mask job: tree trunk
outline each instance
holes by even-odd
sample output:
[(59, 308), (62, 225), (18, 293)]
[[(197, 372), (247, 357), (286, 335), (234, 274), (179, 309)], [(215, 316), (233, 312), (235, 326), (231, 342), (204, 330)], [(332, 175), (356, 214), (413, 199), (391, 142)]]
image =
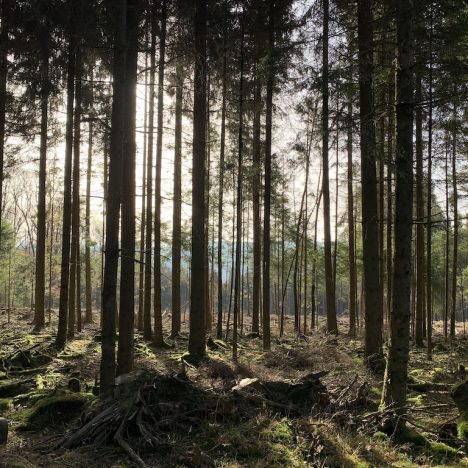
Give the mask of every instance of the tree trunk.
[(362, 231), (364, 279), (365, 321), (366, 325), (365, 336), (365, 357), (369, 366), (373, 367), (375, 359), (368, 359), (372, 356), (376, 357), (382, 354), (382, 319), (380, 305), (379, 256), (378, 220), (377, 195), (375, 134), (374, 121), (373, 83), (373, 35), (371, 5), (370, 0), (358, 0), (358, 19), (360, 116), (362, 200)]
[(271, 346), (270, 317), (270, 223), (271, 201), (271, 186), (272, 134), (273, 97), (274, 83), (274, 66), (273, 59), (275, 27), (274, 18), (275, 0), (269, 0), (268, 46), (269, 50), (267, 70), (266, 97), (266, 119), (265, 142), (265, 170), (264, 183), (265, 187), (264, 192), (264, 216), (263, 249), (264, 250), (263, 261), (263, 350), (268, 351)]
[(123, 125), (122, 183), (121, 206), (121, 266), (119, 329), (117, 363), (117, 375), (128, 373), (133, 370), (134, 341), (134, 307), (135, 285), (135, 246), (136, 242), (135, 207), (135, 173), (136, 151), (135, 128), (138, 45), (138, 0), (127, 0), (127, 12), (126, 23), (127, 27), (125, 67), (124, 99), (125, 113)]
[(218, 235), (217, 258), (217, 285), (218, 283), (217, 300), (218, 313), (217, 322), (217, 330), (216, 335), (218, 339), (222, 339), (223, 305), (223, 280), (222, 267), (223, 245), (223, 206), (224, 188), (225, 154), (226, 118), (227, 70), (226, 44), (227, 36), (227, 4), (225, 1), (224, 8), (223, 31), (223, 58), (222, 95), (220, 149), (219, 174), (218, 209)]
[(235, 270), (234, 302), (233, 319), (233, 360), (236, 361), (238, 357), (237, 341), (239, 310), (240, 301), (241, 263), (242, 233), (242, 224), (243, 220), (242, 213), (242, 208), (243, 158), (243, 108), (244, 104), (243, 100), (244, 74), (244, 19), (245, 13), (243, 4), (242, 3), (241, 24), (240, 64), (239, 97), (239, 116), (238, 139), (238, 160), (236, 208), (236, 237)]
[(349, 98), (348, 105), (348, 117), (347, 140), (347, 182), (348, 208), (347, 212), (348, 218), (348, 239), (349, 261), (349, 336), (356, 337), (356, 311), (357, 289), (357, 279), (355, 253), (355, 237), (354, 214), (353, 172), (353, 163), (352, 159), (353, 147), (352, 137), (353, 137), (353, 113), (351, 97)]
[(252, 333), (259, 334), (260, 296), (261, 270), (261, 231), (260, 208), (261, 162), (261, 113), (262, 107), (261, 103), (262, 87), (258, 72), (256, 72), (254, 96), (253, 144), (253, 179), (252, 183), (253, 213), (253, 279), (252, 302)]
[(120, 0), (117, 4), (113, 4), (110, 8), (110, 15), (114, 22), (114, 29), (113, 92), (110, 145), (107, 192), (106, 216), (105, 259), (102, 299), (102, 354), (100, 370), (100, 392), (103, 397), (112, 395), (115, 378), (115, 353), (117, 294), (117, 276), (119, 257), (119, 228), (122, 176), (123, 152), (123, 134), (125, 126), (126, 88), (126, 49), (127, 45), (126, 28), (127, 4), (126, 0)]
[(206, 140), (206, 36), (207, 4), (206, 0), (196, 0), (195, 9), (195, 59), (196, 63), (194, 77), (193, 149), (192, 200), (192, 245), (191, 268), (192, 278), (191, 283), (189, 353), (196, 358), (201, 358), (205, 353), (205, 346), (206, 336), (204, 302), (205, 298), (204, 252), (205, 236), (205, 172)]
[(390, 326), (391, 335), (388, 353), (386, 376), (384, 380), (383, 401), (387, 404), (396, 404), (398, 411), (403, 411), (406, 403), (407, 385), (407, 369), (409, 353), (409, 333), (410, 311), (411, 281), (411, 244), (413, 213), (413, 82), (412, 74), (413, 60), (413, 40), (412, 36), (413, 18), (413, 0), (396, 0), (397, 50), (398, 67), (397, 78), (396, 121), (397, 128), (396, 145), (396, 182), (395, 205), (395, 250), (393, 280), (393, 293)]
[(423, 338), (424, 306), (423, 302), (425, 293), (424, 284), (424, 226), (423, 222), (424, 214), (423, 172), (422, 121), (422, 80), (420, 70), (416, 70), (416, 92), (415, 97), (416, 103), (415, 116), (416, 138), (416, 214), (417, 221), (416, 232), (416, 303), (415, 326), (415, 345), (419, 347), (424, 347)]
[(457, 294), (457, 283), (458, 261), (458, 198), (457, 175), (456, 159), (457, 153), (457, 118), (456, 107), (454, 107), (453, 125), (452, 134), (452, 173), (453, 195), (453, 244), (452, 278), (452, 287), (451, 292), (452, 296), (451, 301), (450, 339), (454, 339), (456, 334), (456, 316)]
[[(145, 61), (144, 84), (145, 88), (144, 95), (144, 108), (143, 113), (144, 117), (143, 130), (144, 134), (143, 141), (143, 172), (142, 176), (141, 205), (140, 234), (139, 270), (138, 279), (138, 302), (137, 323), (136, 327), (139, 332), (143, 332), (144, 290), (144, 279), (145, 243), (146, 215), (146, 185), (147, 177), (146, 173), (147, 143), (148, 139), (147, 128), (148, 114), (147, 110), (148, 98), (148, 54), (145, 52)], [(145, 42), (146, 49), (149, 49), (148, 39), (146, 35)]]
[(93, 162), (92, 158), (93, 154), (93, 123), (90, 119), (88, 130), (88, 156), (87, 167), (86, 190), (86, 201), (85, 224), (85, 323), (93, 323), (92, 304), (92, 288), (91, 265), (91, 257), (90, 246), (91, 242), (90, 231), (90, 222), (91, 208), (90, 204), (91, 200), (91, 189), (92, 167)]
[(81, 312), (80, 305), (77, 300), (78, 296), (77, 280), (78, 274), (79, 248), (80, 208), (80, 156), (81, 134), (81, 112), (82, 90), (81, 80), (82, 78), (82, 58), (80, 45), (78, 45), (76, 52), (76, 69), (75, 92), (74, 126), (73, 149), (73, 164), (72, 177), (73, 181), (72, 196), (72, 220), (71, 249), (69, 294), (68, 317), (68, 338), (73, 338), (78, 315)]
[(394, 136), (395, 126), (394, 122), (395, 106), (395, 82), (394, 78), (395, 74), (392, 71), (390, 76), (388, 94), (388, 124), (387, 147), (387, 197), (386, 202), (387, 210), (386, 215), (387, 219), (386, 242), (386, 247), (387, 273), (386, 277), (387, 281), (386, 288), (387, 298), (387, 325), (390, 321), (392, 290), (392, 273), (393, 251), (392, 240), (393, 218), (392, 175), (393, 177), (394, 145)]
[(211, 82), (211, 76), (208, 71), (206, 98), (207, 96), (206, 113), (206, 152), (205, 191), (205, 240), (204, 263), (205, 285), (205, 304), (204, 308), (205, 312), (205, 325), (207, 332), (211, 332), (212, 320), (212, 312), (210, 306), (210, 290), (211, 286), (209, 276), (209, 244), (210, 196), (210, 190), (211, 152), (210, 129), (210, 104)]
[(5, 125), (6, 115), (6, 105), (7, 95), (6, 91), (8, 68), (8, 54), (9, 40), (8, 42), (9, 27), (10, 1), (6, 0), (1, 1), (1, 20), (0, 43), (0, 245), (1, 247), (2, 224), (3, 190), (4, 168)]
[(182, 117), (183, 95), (183, 69), (181, 63), (176, 66), (176, 91), (175, 114), (175, 138), (174, 161), (174, 183), (173, 206), (173, 232), (172, 255), (172, 325), (171, 336), (175, 337), (180, 334), (181, 326), (181, 292), (180, 288), (181, 274), (181, 213), (182, 201), (181, 186), (182, 182), (181, 178), (182, 154)]
[(327, 332), (337, 334), (338, 328), (336, 318), (336, 307), (333, 275), (331, 245), (330, 210), (329, 167), (329, 85), (328, 81), (329, 67), (328, 55), (329, 43), (329, 0), (323, 0), (323, 33), (322, 64), (322, 157), (323, 171), (322, 186), (323, 208), (324, 230), (324, 250), (326, 303), (327, 325)]
[(158, 70), (158, 95), (157, 116), (158, 120), (157, 129), (156, 160), (155, 188), (154, 241), (154, 329), (153, 342), (155, 346), (163, 346), (164, 342), (162, 326), (161, 293), (161, 183), (162, 161), (163, 129), (164, 93), (165, 48), (166, 40), (167, 0), (162, 0), (161, 5), (159, 57)]
[(74, 99), (75, 83), (75, 67), (76, 35), (73, 2), (70, 2), (71, 11), (70, 15), (69, 26), (67, 78), (67, 94), (66, 115), (65, 150), (64, 183), (62, 229), (62, 244), (61, 264), (59, 310), (58, 327), (55, 343), (57, 348), (62, 349), (65, 345), (67, 333), (70, 263), (70, 246), (72, 202), (71, 198), (72, 176), (73, 134)]
[(445, 198), (446, 212), (445, 235), (446, 239), (445, 246), (445, 298), (443, 319), (444, 325), (444, 337), (446, 341), (448, 337), (448, 315), (450, 300), (449, 302), (450, 294), (449, 282), (450, 274), (449, 262), (450, 246), (450, 230), (449, 207), (449, 196), (448, 169), (448, 150), (446, 147), (445, 154)]
[(156, 22), (155, 13), (156, 5), (155, 0), (153, 0), (151, 11), (150, 24), (151, 22), (150, 57), (149, 94), (148, 133), (147, 154), (146, 161), (147, 165), (146, 174), (147, 179), (146, 186), (146, 229), (145, 238), (146, 242), (145, 257), (145, 279), (144, 302), (143, 325), (143, 336), (146, 341), (152, 339), (151, 310), (152, 286), (152, 240), (153, 218), (153, 163), (154, 121), (155, 76), (156, 62), (155, 58), (156, 52)]
[[(45, 19), (45, 26), (42, 31), (41, 84), (41, 119), (40, 142), (39, 183), (37, 217), (36, 269), (35, 278), (35, 298), (34, 302), (35, 306), (34, 323), (35, 329), (39, 330), (43, 328), (45, 323), (45, 267), (46, 243), (46, 185), (47, 163), (47, 144), (48, 122), (48, 104), (50, 84), (49, 83), (49, 33), (46, 17)], [(45, 11), (43, 16), (47, 15), (47, 11)]]
[(426, 327), (427, 331), (427, 359), (432, 361), (432, 309), (433, 305), (432, 296), (432, 196), (433, 192), (432, 185), (432, 144), (433, 122), (433, 62), (432, 51), (433, 29), (433, 18), (432, 5), (431, 3), (430, 16), (430, 39), (429, 78), (429, 98), (428, 121), (428, 157), (427, 180), (427, 221), (426, 230), (427, 234), (426, 241), (426, 303), (427, 311), (426, 315), (427, 323)]

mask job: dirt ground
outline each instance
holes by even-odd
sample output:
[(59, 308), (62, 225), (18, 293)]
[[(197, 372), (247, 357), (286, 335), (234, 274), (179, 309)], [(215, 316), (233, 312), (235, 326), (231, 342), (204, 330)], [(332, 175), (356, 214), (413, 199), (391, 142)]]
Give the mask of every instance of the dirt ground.
[[(411, 348), (408, 427), (419, 436), (398, 440), (385, 432), (378, 415), (383, 376), (369, 373), (363, 364), (363, 338), (351, 339), (346, 336), (346, 319), (339, 322), (341, 334), (337, 337), (324, 334), (324, 322), (319, 323), (319, 331), (295, 338), (293, 331), (293, 320), (288, 317), (285, 338), (276, 338), (277, 320), (272, 317), (273, 342), (271, 352), (262, 352), (260, 337), (250, 337), (247, 317), (244, 335), (239, 340), (239, 361), (232, 363), (230, 343), (214, 340), (208, 348), (208, 358), (197, 366), (186, 362), (187, 340), (186, 329), (177, 340), (167, 339), (168, 348), (155, 349), (137, 333), (135, 344), (135, 368), (146, 372), (153, 384), (144, 388), (159, 387), (158, 404), (166, 408), (152, 425), (146, 441), (130, 425), (126, 426), (125, 439), (148, 467), (207, 466), (220, 467), (383, 466), (468, 466), (467, 442), (456, 438), (457, 407), (449, 394), (453, 386), (466, 379), (465, 369), (468, 365), (468, 342), (459, 323), (455, 342), (443, 342), (441, 322), (435, 324), (433, 362), (427, 362), (424, 349)], [(98, 324), (88, 324), (59, 353), (52, 348), (56, 317), (54, 311), (52, 326), (37, 334), (32, 333), (30, 310), (17, 310), (12, 313), (12, 323), (6, 324), (6, 314), (0, 315), (0, 415), (8, 420), (10, 431), (7, 445), (0, 448), (0, 467), (137, 467), (137, 457), (132, 457), (109, 433), (70, 449), (64, 443), (102, 409), (96, 394), (99, 383), (100, 337)], [(255, 381), (267, 384), (282, 382), (292, 388), (312, 374), (327, 394), (327, 404), (315, 405), (313, 400), (277, 399), (257, 393), (231, 398), (236, 389)], [(175, 398), (173, 382), (181, 382), (185, 393)], [(170, 317), (165, 315), (165, 327), (169, 330)]]

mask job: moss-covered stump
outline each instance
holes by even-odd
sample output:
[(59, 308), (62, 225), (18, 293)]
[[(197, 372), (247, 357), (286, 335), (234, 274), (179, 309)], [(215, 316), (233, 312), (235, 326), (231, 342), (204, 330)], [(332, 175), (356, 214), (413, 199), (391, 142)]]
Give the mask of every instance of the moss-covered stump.
[(56, 425), (66, 423), (80, 415), (86, 405), (92, 397), (92, 395), (86, 394), (78, 394), (67, 394), (57, 395), (37, 401), (31, 409), (25, 411), (22, 416), (23, 423), (17, 428), (24, 431), (30, 430), (39, 430), (58, 426)]
[(468, 439), (468, 379), (466, 381), (454, 386), (451, 392), (451, 395), (454, 401), (458, 408), (460, 414), (457, 425), (457, 429), (458, 437), (462, 439)]

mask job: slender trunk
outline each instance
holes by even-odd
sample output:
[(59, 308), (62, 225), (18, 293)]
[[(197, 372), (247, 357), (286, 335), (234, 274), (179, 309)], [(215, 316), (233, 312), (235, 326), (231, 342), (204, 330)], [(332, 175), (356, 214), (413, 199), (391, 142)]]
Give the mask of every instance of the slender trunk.
[(192, 277), (191, 282), (189, 353), (196, 358), (202, 357), (205, 353), (206, 330), (204, 305), (206, 284), (204, 272), (205, 216), (205, 167), (206, 145), (206, 40), (207, 0), (196, 0), (195, 9), (195, 44), (196, 62), (194, 78), (193, 159), (192, 192), (192, 245), (191, 268)]
[(449, 301), (450, 293), (449, 284), (450, 270), (449, 265), (450, 243), (450, 230), (449, 207), (449, 196), (448, 169), (448, 150), (446, 147), (445, 154), (445, 194), (446, 216), (445, 235), (446, 239), (445, 246), (445, 298), (443, 319), (444, 325), (444, 337), (447, 341), (448, 333), (448, 321)]
[(68, 338), (73, 338), (74, 336), (76, 321), (80, 326), (80, 321), (78, 316), (81, 312), (80, 305), (77, 300), (78, 296), (77, 280), (78, 274), (79, 248), (80, 208), (80, 156), (81, 134), (81, 109), (82, 87), (81, 83), (82, 73), (82, 56), (79, 44), (76, 53), (76, 69), (75, 92), (75, 102), (73, 152), (73, 164), (72, 177), (73, 181), (72, 196), (72, 222), (71, 245), (70, 275), (69, 286), (68, 325)]
[(426, 299), (427, 312), (426, 315), (427, 323), (426, 327), (427, 331), (427, 359), (432, 361), (432, 308), (433, 304), (432, 297), (432, 196), (433, 192), (432, 185), (432, 145), (433, 115), (433, 65), (432, 50), (433, 28), (433, 14), (431, 5), (430, 16), (430, 42), (429, 75), (429, 98), (428, 121), (428, 157), (427, 180), (427, 218), (426, 231), (427, 235), (426, 240)]
[(158, 94), (157, 117), (158, 118), (157, 129), (156, 160), (155, 189), (154, 240), (154, 328), (153, 343), (157, 346), (164, 346), (164, 340), (162, 326), (161, 293), (161, 188), (162, 166), (163, 127), (164, 95), (164, 81), (165, 59), (167, 0), (162, 0), (161, 5), (159, 56), (158, 71)]
[(223, 56), (222, 97), (221, 120), (220, 150), (219, 173), (218, 208), (218, 235), (217, 258), (217, 274), (218, 292), (217, 305), (218, 309), (217, 326), (217, 331), (216, 335), (218, 339), (222, 339), (223, 305), (223, 275), (222, 270), (223, 264), (222, 260), (223, 250), (223, 206), (224, 188), (225, 154), (226, 120), (227, 70), (226, 44), (227, 34), (227, 3), (224, 3), (224, 9), (223, 32)]
[(206, 152), (205, 191), (205, 239), (204, 262), (205, 288), (205, 296), (204, 298), (205, 304), (204, 308), (205, 312), (205, 325), (207, 332), (211, 332), (212, 312), (210, 306), (210, 291), (211, 285), (209, 279), (209, 234), (210, 192), (211, 152), (210, 127), (210, 103), (211, 81), (211, 76), (208, 72), (207, 81), (207, 89), (206, 94), (207, 98), (206, 111), (206, 143)]
[(91, 254), (90, 249), (91, 239), (90, 235), (91, 195), (91, 189), (92, 167), (93, 162), (92, 158), (93, 150), (93, 123), (90, 119), (88, 130), (88, 156), (87, 167), (86, 190), (86, 201), (85, 224), (85, 323), (93, 323), (92, 306), (92, 288), (91, 265)]
[[(148, 108), (148, 71), (146, 70), (144, 74), (144, 84), (145, 88), (144, 95), (144, 108), (143, 113), (144, 117), (143, 130), (144, 134), (143, 141), (143, 170), (142, 179), (141, 202), (140, 239), (139, 265), (138, 286), (138, 301), (137, 324), (137, 330), (142, 333), (143, 329), (144, 297), (144, 278), (145, 246), (146, 212), (146, 195), (147, 167), (146, 167), (148, 131), (147, 127), (148, 117), (147, 106)], [(148, 69), (148, 54), (145, 52), (145, 69)], [(146, 36), (145, 45), (148, 49), (148, 42)]]
[(146, 162), (147, 166), (146, 173), (147, 180), (146, 185), (146, 202), (145, 265), (144, 308), (143, 317), (143, 336), (146, 341), (152, 339), (151, 310), (152, 286), (152, 240), (153, 218), (153, 159), (154, 125), (155, 72), (156, 64), (155, 56), (156, 52), (156, 35), (155, 0), (153, 0), (151, 12), (151, 17), (150, 62), (149, 85), (149, 101), (148, 105), (149, 109), (148, 120), (148, 132), (147, 153)]
[(183, 94), (183, 72), (182, 65), (178, 64), (176, 70), (176, 91), (175, 114), (175, 137), (174, 160), (174, 183), (173, 206), (173, 232), (172, 255), (172, 325), (171, 336), (174, 337), (180, 333), (181, 327), (181, 303), (180, 296), (181, 292), (180, 288), (181, 274), (181, 234), (182, 180), (181, 176), (182, 166), (182, 116)]
[(452, 173), (453, 195), (453, 252), (452, 271), (451, 308), (450, 331), (450, 338), (454, 340), (456, 333), (456, 316), (457, 294), (457, 283), (458, 261), (458, 198), (457, 175), (456, 159), (457, 153), (457, 120), (456, 107), (454, 107), (454, 114), (452, 136)]
[(55, 206), (54, 202), (55, 188), (56, 162), (56, 158), (54, 157), (52, 172), (52, 185), (50, 190), (49, 199), (50, 212), (49, 239), (49, 263), (48, 267), (49, 271), (48, 274), (49, 278), (48, 285), (48, 313), (49, 327), (53, 326), (52, 325), (52, 309), (53, 305), (52, 288), (53, 266), (53, 262), (54, 258), (53, 251), (55, 231), (55, 221), (54, 223), (55, 209), (54, 211)]
[(254, 103), (253, 140), (253, 179), (252, 187), (253, 191), (252, 195), (253, 199), (253, 280), (252, 303), (252, 334), (259, 334), (260, 296), (261, 270), (261, 226), (260, 213), (261, 155), (261, 112), (262, 108), (261, 104), (262, 86), (258, 72), (255, 79)]
[(72, 208), (71, 197), (72, 175), (73, 135), (74, 100), (75, 82), (75, 62), (76, 40), (74, 11), (73, 2), (70, 2), (71, 10), (70, 17), (69, 32), (67, 76), (67, 92), (65, 146), (64, 186), (63, 202), (62, 235), (61, 246), (62, 244), (61, 264), (59, 309), (58, 328), (55, 343), (57, 348), (62, 349), (65, 345), (67, 333), (67, 325), (69, 289), (70, 259), (71, 214)]
[(311, 329), (313, 330), (318, 328), (317, 300), (316, 299), (317, 271), (317, 254), (318, 256), (317, 245), (318, 218), (322, 196), (321, 181), (322, 173), (322, 167), (319, 174), (316, 198), (315, 214), (314, 227), (313, 248), (312, 265), (312, 275), (311, 298)]
[(382, 352), (382, 318), (380, 306), (379, 249), (377, 193), (375, 136), (374, 118), (373, 81), (373, 35), (371, 5), (371, 0), (358, 0), (359, 78), (360, 124), (362, 199), (362, 236), (363, 250), (365, 317), (366, 328), (365, 333), (365, 356), (368, 366), (373, 367), (377, 363)]
[(395, 249), (393, 279), (393, 292), (390, 328), (391, 335), (387, 363), (386, 376), (384, 380), (383, 401), (387, 404), (395, 404), (398, 411), (403, 411), (406, 403), (407, 385), (407, 369), (409, 354), (409, 335), (411, 280), (411, 244), (413, 213), (413, 81), (412, 73), (413, 63), (413, 40), (412, 36), (413, 18), (413, 0), (396, 0), (397, 48), (398, 67), (397, 78), (396, 121), (397, 128), (396, 149), (396, 182), (395, 205)]
[(415, 157), (416, 155), (416, 216), (417, 220), (416, 233), (416, 302), (415, 325), (415, 344), (420, 347), (424, 347), (423, 338), (424, 304), (423, 305), (425, 289), (424, 291), (424, 226), (423, 222), (424, 214), (423, 172), (422, 122), (422, 80), (419, 68), (416, 72), (416, 92), (415, 97), (416, 103), (415, 116), (416, 138)]
[(126, 34), (127, 0), (120, 0), (118, 4), (112, 4), (110, 14), (114, 22), (113, 93), (109, 161), (106, 206), (105, 262), (102, 297), (102, 354), (100, 370), (100, 393), (104, 398), (112, 395), (115, 379), (115, 351), (117, 296), (117, 277), (119, 257), (119, 228), (122, 176), (123, 152), (123, 134), (125, 126), (126, 86), (126, 49), (127, 45)]
[[(46, 26), (43, 31), (44, 35), (42, 39), (41, 78), (41, 119), (40, 142), (39, 183), (37, 217), (37, 234), (36, 257), (35, 292), (35, 297), (34, 301), (35, 307), (34, 321), (35, 329), (39, 330), (44, 327), (45, 321), (45, 266), (46, 244), (46, 184), (47, 162), (47, 143), (48, 121), (49, 77), (49, 36), (48, 27)], [(45, 23), (47, 26), (47, 19)]]
[(394, 73), (391, 73), (389, 82), (388, 93), (388, 124), (387, 147), (387, 198), (386, 202), (387, 210), (386, 214), (387, 220), (386, 240), (387, 280), (386, 288), (387, 298), (387, 325), (390, 321), (390, 316), (392, 304), (392, 272), (393, 252), (392, 239), (393, 217), (393, 206), (392, 187), (394, 152), (394, 138), (395, 124), (394, 120), (395, 108), (395, 86)]
[(240, 60), (239, 101), (239, 117), (238, 140), (238, 158), (237, 185), (236, 208), (236, 244), (234, 302), (233, 325), (233, 360), (236, 361), (238, 357), (237, 341), (238, 323), (240, 298), (241, 262), (242, 230), (242, 191), (243, 173), (242, 169), (243, 159), (243, 112), (244, 98), (243, 94), (244, 78), (244, 16), (245, 14), (243, 5), (242, 4), (241, 29)]
[(325, 273), (326, 306), (327, 322), (327, 332), (337, 334), (338, 330), (336, 316), (336, 309), (335, 294), (333, 280), (333, 275), (331, 245), (330, 212), (329, 168), (329, 82), (329, 62), (328, 58), (329, 46), (329, 0), (323, 0), (323, 32), (322, 63), (322, 155), (323, 172), (322, 185), (323, 208), (324, 230), (324, 251)]
[(269, 0), (269, 12), (268, 41), (269, 55), (267, 69), (266, 98), (266, 119), (265, 142), (265, 170), (264, 183), (265, 187), (264, 194), (264, 218), (263, 247), (264, 251), (263, 258), (263, 348), (266, 351), (270, 349), (271, 345), (270, 316), (270, 223), (271, 201), (271, 188), (272, 132), (273, 99), (274, 79), (274, 66), (273, 59), (275, 27), (274, 17), (275, 5), (275, 0)]
[(6, 91), (8, 68), (8, 51), (9, 43), (8, 39), (9, 29), (9, 18), (11, 1), (5, 0), (1, 2), (1, 20), (0, 43), (0, 246), (1, 248), (2, 225), (3, 192), (4, 166), (5, 129), (6, 115), (6, 105), (7, 95)]
[(135, 205), (135, 174), (136, 152), (135, 129), (138, 46), (138, 0), (127, 0), (127, 42), (125, 64), (124, 102), (125, 110), (123, 125), (122, 184), (121, 207), (121, 266), (119, 327), (117, 365), (117, 375), (125, 374), (133, 371), (134, 340), (134, 307), (135, 285), (135, 246), (136, 242)]
[(347, 186), (348, 204), (347, 208), (348, 222), (348, 239), (349, 261), (349, 336), (356, 337), (356, 310), (357, 288), (357, 278), (355, 252), (355, 236), (354, 213), (353, 173), (353, 163), (352, 159), (353, 147), (353, 115), (352, 102), (349, 98), (348, 105), (348, 117), (347, 140)]

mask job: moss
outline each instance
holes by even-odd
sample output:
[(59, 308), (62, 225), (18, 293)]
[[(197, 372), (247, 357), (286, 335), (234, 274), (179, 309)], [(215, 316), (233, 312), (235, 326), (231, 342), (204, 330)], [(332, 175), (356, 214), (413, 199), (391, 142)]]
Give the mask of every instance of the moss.
[(270, 427), (269, 427), (264, 431), (264, 435), (269, 439), (273, 441), (289, 442), (293, 442), (294, 435), (292, 431), (286, 422), (282, 421), (273, 421)]
[(418, 396), (409, 397), (407, 400), (410, 404), (416, 407), (419, 407), (423, 405), (423, 399), (422, 395), (416, 395)]
[(459, 438), (464, 439), (468, 439), (468, 380), (453, 387), (451, 395), (459, 410), (460, 415), (458, 420), (457, 427), (457, 433)]
[(422, 434), (416, 431), (405, 426), (395, 435), (395, 442), (399, 444), (409, 443), (419, 447), (422, 447), (431, 452), (437, 454), (445, 456), (452, 455), (457, 455), (458, 451), (454, 448), (440, 442), (433, 442), (429, 440)]
[(31, 409), (25, 411), (22, 416), (23, 422), (18, 429), (23, 430), (33, 430), (44, 429), (61, 423), (65, 423), (71, 420), (80, 414), (86, 403), (93, 397), (88, 394), (65, 394), (39, 400)]
[(3, 398), (5, 399), (0, 399), (0, 415), (3, 415), (7, 413), (13, 406), (12, 401), (11, 399)]
[(429, 448), (432, 452), (437, 453), (443, 455), (457, 455), (458, 453), (457, 449), (440, 442), (432, 442), (429, 444)]
[(376, 431), (372, 436), (373, 439), (382, 440), (384, 441), (389, 440), (389, 436), (383, 432), (381, 431)]
[(395, 434), (394, 439), (396, 443), (401, 445), (409, 443), (419, 446), (425, 446), (429, 443), (427, 439), (420, 433), (416, 431), (405, 426), (404, 426)]

